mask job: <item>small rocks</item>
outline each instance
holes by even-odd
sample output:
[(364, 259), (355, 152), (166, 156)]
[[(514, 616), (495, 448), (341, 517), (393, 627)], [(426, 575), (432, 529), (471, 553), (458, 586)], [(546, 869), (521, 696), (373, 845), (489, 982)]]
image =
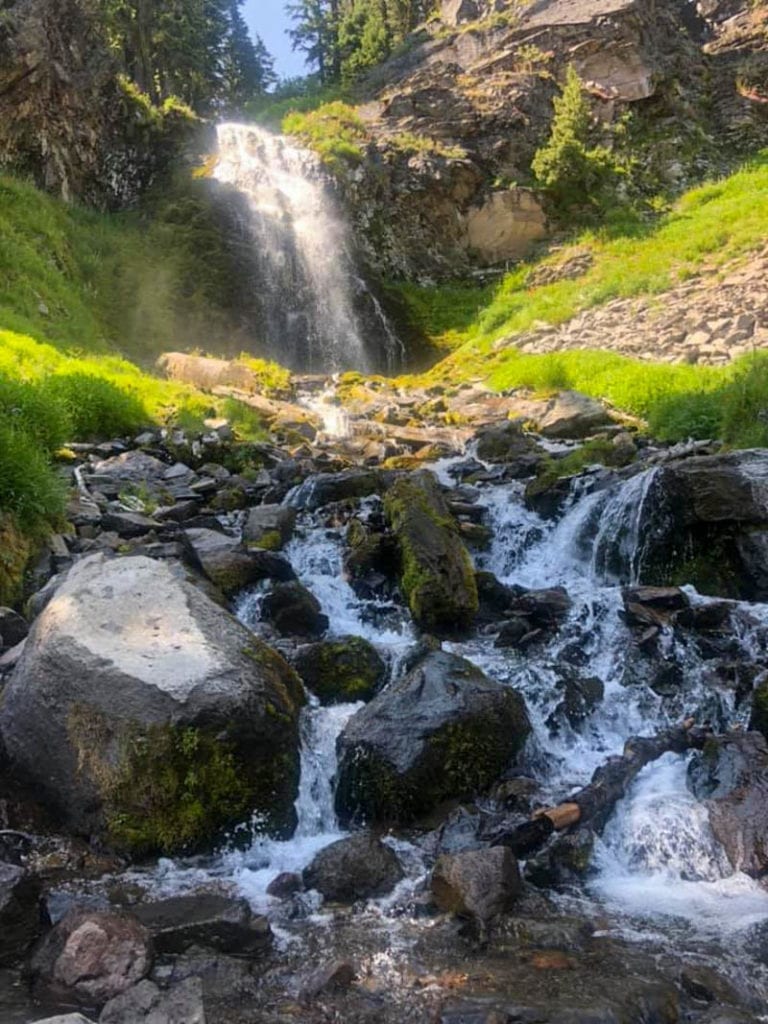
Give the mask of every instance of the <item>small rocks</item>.
[(99, 1024), (207, 1024), (203, 1001), (203, 986), (200, 978), (190, 978), (173, 985), (168, 990), (162, 990), (153, 982), (146, 979), (124, 993), (115, 997), (106, 1004), (99, 1019)]
[(337, 960), (329, 964), (318, 968), (309, 975), (301, 986), (299, 997), (302, 1002), (309, 1002), (326, 993), (337, 993), (346, 991), (351, 986), (355, 979), (356, 973), (354, 966), (347, 961)]
[(325, 899), (336, 902), (351, 903), (357, 900), (386, 895), (403, 877), (403, 870), (395, 853), (370, 832), (361, 832), (333, 843), (319, 852), (303, 873), (304, 887), (318, 890)]
[(150, 935), (137, 919), (127, 914), (73, 909), (49, 931), (32, 954), (28, 970), (34, 993), (38, 998), (91, 1007), (100, 1006), (140, 982), (149, 972), (152, 965), (153, 953)]

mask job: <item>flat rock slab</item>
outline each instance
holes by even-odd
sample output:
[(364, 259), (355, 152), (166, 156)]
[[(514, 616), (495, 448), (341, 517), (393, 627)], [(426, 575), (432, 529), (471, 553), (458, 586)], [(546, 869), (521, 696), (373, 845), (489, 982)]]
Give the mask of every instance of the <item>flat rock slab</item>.
[(267, 918), (253, 915), (246, 900), (231, 898), (216, 894), (205, 894), (176, 897), (132, 907), (132, 912), (151, 933), (158, 952), (170, 954), (182, 953), (193, 945), (222, 952), (243, 955), (259, 955), (271, 945), (272, 934)]

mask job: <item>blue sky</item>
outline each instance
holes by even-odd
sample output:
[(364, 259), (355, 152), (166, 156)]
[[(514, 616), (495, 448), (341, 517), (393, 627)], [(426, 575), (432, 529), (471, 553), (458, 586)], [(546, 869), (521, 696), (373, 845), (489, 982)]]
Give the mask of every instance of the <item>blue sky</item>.
[(278, 74), (283, 77), (290, 77), (307, 73), (302, 53), (292, 52), (290, 40), (286, 33), (289, 23), (289, 19), (284, 10), (285, 0), (246, 0), (243, 9), (244, 16), (252, 32), (259, 34), (274, 57)]

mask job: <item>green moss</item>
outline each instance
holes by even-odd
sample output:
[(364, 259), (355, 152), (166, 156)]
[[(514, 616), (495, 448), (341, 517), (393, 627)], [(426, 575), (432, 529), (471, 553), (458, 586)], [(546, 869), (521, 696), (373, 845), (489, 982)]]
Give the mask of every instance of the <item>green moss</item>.
[(549, 489), (557, 480), (578, 474), (590, 465), (599, 464), (616, 468), (626, 465), (633, 461), (634, 455), (626, 450), (613, 444), (609, 439), (597, 438), (580, 446), (561, 458), (545, 457), (538, 470), (536, 479), (529, 484), (526, 493), (540, 493)]
[(279, 530), (270, 530), (264, 532), (257, 541), (249, 544), (249, 547), (262, 549), (272, 551), (280, 551), (283, 545), (282, 537)]
[(357, 637), (348, 637), (340, 640), (322, 642), (312, 645), (299, 655), (297, 667), (308, 688), (325, 704), (364, 701), (370, 700), (376, 693), (384, 677), (385, 666), (375, 649), (368, 641)]
[(13, 606), (22, 596), (24, 572), (32, 553), (33, 547), (32, 541), (20, 531), (11, 517), (0, 514), (0, 605)]
[(295, 135), (316, 152), (327, 166), (336, 171), (361, 162), (370, 137), (364, 123), (353, 107), (340, 100), (335, 100), (309, 112), (293, 111), (286, 115), (282, 123), (283, 134)]
[(456, 520), (444, 509), (438, 493), (409, 479), (400, 479), (385, 495), (384, 506), (387, 519), (397, 538), (400, 552), (400, 584), (414, 618), (424, 629), (436, 631), (470, 626), (479, 606), (474, 569), (470, 555), (460, 539)]

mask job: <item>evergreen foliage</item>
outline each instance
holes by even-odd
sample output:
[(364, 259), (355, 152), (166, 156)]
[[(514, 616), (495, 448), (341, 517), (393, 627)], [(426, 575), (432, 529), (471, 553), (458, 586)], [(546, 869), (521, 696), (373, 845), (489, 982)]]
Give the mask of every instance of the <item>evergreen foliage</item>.
[(531, 166), (537, 182), (547, 196), (555, 213), (571, 220), (587, 217), (597, 208), (603, 208), (615, 196), (619, 175), (619, 168), (609, 148), (594, 144), (595, 126), (589, 104), (583, 92), (581, 80), (571, 64), (568, 69), (562, 94), (554, 100), (554, 117), (548, 142), (535, 155)]

